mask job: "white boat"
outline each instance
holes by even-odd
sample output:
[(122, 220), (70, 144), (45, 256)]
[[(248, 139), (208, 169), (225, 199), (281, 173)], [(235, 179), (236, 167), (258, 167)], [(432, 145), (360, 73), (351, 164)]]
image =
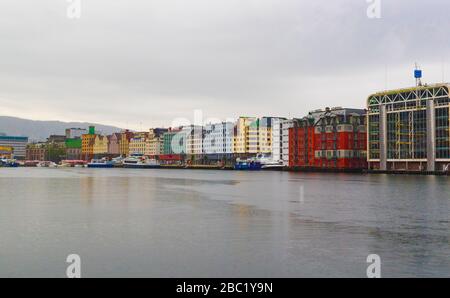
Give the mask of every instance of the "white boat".
[(280, 170), (284, 169), (284, 165), (282, 161), (277, 161), (273, 160), (271, 156), (266, 155), (262, 154), (258, 154), (255, 159), (255, 160), (261, 164), (261, 169), (264, 170)]
[(124, 168), (157, 168), (161, 167), (160, 163), (157, 160), (148, 158), (140, 155), (133, 155), (126, 158), (122, 161), (122, 164)]
[(36, 166), (42, 168), (56, 168), (57, 166), (57, 164), (51, 161), (43, 161), (39, 162)]

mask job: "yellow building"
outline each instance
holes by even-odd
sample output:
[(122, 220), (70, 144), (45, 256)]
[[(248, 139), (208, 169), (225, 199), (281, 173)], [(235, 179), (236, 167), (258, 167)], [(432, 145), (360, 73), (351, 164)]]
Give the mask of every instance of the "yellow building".
[(9, 146), (0, 146), (0, 157), (3, 158), (12, 158), (13, 152), (13, 148)]
[(95, 140), (94, 138), (93, 153), (95, 155), (107, 154), (108, 152), (108, 138), (105, 136), (100, 135), (96, 135)]
[[(233, 153), (242, 154), (249, 153), (250, 145), (250, 128), (251, 124), (257, 121), (257, 118), (251, 117), (241, 117), (236, 121), (235, 132), (233, 138)], [(256, 140), (253, 140), (257, 142), (257, 136), (252, 136)], [(252, 129), (252, 135), (253, 135), (254, 131)]]
[(150, 156), (160, 155), (163, 154), (163, 149), (164, 145), (163, 138), (161, 137), (154, 137), (146, 140), (145, 153), (145, 155)]
[(133, 139), (134, 133), (131, 132), (127, 130), (120, 134), (119, 149), (119, 154), (122, 156), (128, 156), (130, 152), (129, 149), (129, 144), (132, 137)]
[(271, 153), (272, 151), (272, 135), (271, 118), (265, 117), (260, 119), (253, 117), (240, 117), (236, 123), (235, 132), (233, 140), (233, 153), (244, 154)]
[(82, 159), (87, 160), (89, 160), (93, 158), (94, 152), (94, 146), (96, 135), (94, 134), (86, 134), (82, 135)]
[(145, 137), (139, 136), (135, 136), (133, 139), (132, 137), (129, 143), (129, 154), (140, 154), (144, 155), (145, 153), (146, 143), (147, 139)]
[(258, 127), (258, 153), (260, 153), (271, 154), (272, 152), (272, 119), (270, 118), (262, 118), (259, 120)]

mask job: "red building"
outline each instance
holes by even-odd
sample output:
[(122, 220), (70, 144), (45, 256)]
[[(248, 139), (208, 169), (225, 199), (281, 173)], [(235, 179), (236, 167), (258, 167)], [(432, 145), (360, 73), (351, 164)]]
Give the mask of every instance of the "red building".
[(353, 109), (335, 108), (331, 109), (327, 108), (325, 111), (320, 110), (312, 112), (305, 118), (295, 120), (294, 126), (289, 131), (289, 167), (294, 168), (339, 169), (343, 170), (356, 169), (367, 169), (366, 152), (367, 146), (365, 116), (365, 110)]

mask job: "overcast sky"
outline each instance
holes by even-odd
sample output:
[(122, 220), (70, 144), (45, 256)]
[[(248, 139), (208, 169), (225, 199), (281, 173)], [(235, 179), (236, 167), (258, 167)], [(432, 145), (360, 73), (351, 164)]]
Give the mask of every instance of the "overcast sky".
[(40, 120), (87, 121), (137, 129), (169, 125), (177, 117), (192, 118), (194, 109), (201, 109), (205, 117), (228, 118), (242, 115), (300, 117), (312, 110), (329, 106), (364, 108), (368, 94), (384, 89), (410, 86), (414, 84), (412, 73), (415, 61), (422, 66), (426, 83), (450, 81), (450, 2), (446, 0), (381, 0), (381, 19), (367, 18), (367, 0), (82, 0), (81, 19), (67, 18), (68, 0), (0, 0), (0, 114)]

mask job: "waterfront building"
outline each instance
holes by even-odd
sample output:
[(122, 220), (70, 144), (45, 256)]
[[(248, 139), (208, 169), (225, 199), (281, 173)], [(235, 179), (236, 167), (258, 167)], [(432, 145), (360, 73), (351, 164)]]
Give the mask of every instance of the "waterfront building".
[(178, 128), (174, 129), (170, 128), (163, 136), (163, 154), (166, 155), (181, 154), (185, 154), (186, 152), (186, 130), (182, 130), (182, 128)]
[(33, 161), (45, 161), (47, 156), (47, 148), (46, 143), (36, 143), (34, 144), (28, 144), (26, 148), (26, 160)]
[(367, 101), (368, 117), (368, 162), (370, 170), (395, 171), (448, 172), (450, 163), (450, 125), (449, 111), (450, 105), (449, 84), (435, 84), (381, 92), (369, 96)]
[(9, 159), (13, 157), (13, 148), (9, 146), (0, 146), (0, 158), (4, 158)]
[(283, 137), (282, 122), (286, 120), (285, 118), (273, 118), (272, 121), (272, 133), (271, 137), (272, 141), (272, 146), (271, 150), (272, 160), (277, 161), (282, 161), (283, 159), (282, 153), (283, 151)]
[(259, 153), (272, 154), (272, 123), (273, 117), (265, 117), (261, 118), (249, 117), (240, 117), (236, 123), (234, 132), (233, 153), (248, 155), (255, 155)]
[(145, 150), (147, 139), (144, 135), (140, 134), (136, 134), (133, 138), (130, 139), (129, 146), (129, 154), (138, 154), (143, 155), (145, 154)]
[(258, 125), (257, 123), (258, 119), (254, 117), (240, 117), (237, 121), (234, 128), (233, 143), (233, 153), (240, 154), (257, 153), (257, 149), (258, 135), (257, 136), (258, 128), (257, 130)]
[(366, 137), (365, 110), (340, 108), (328, 109), (311, 112), (308, 116), (301, 119), (295, 119), (293, 123), (293, 127), (289, 129), (289, 166), (292, 168), (311, 168), (353, 170), (366, 168), (366, 155), (367, 141)]
[(119, 154), (122, 156), (128, 156), (129, 154), (129, 146), (130, 140), (134, 137), (134, 133), (128, 130), (126, 130), (120, 133), (119, 151)]
[(13, 154), (14, 158), (21, 160), (25, 159), (26, 157), (26, 149), (28, 141), (28, 137), (16, 136), (9, 136), (4, 135), (0, 136), (0, 146), (5, 147), (11, 147), (13, 150)]
[(295, 120), (293, 119), (289, 119), (287, 120), (283, 120), (281, 121), (282, 139), (282, 149), (281, 147), (282, 153), (281, 151), (282, 161), (284, 165), (285, 166), (289, 166), (289, 129), (293, 127), (294, 125)]
[(95, 127), (91, 126), (89, 129), (88, 134), (86, 134), (82, 135), (82, 159), (87, 160), (91, 160), (94, 156), (94, 147), (96, 135), (95, 131)]
[(167, 129), (160, 128), (156, 128), (154, 129), (150, 129), (147, 140), (146, 139), (145, 150), (145, 155), (148, 156), (157, 156), (163, 154), (164, 150), (164, 143), (163, 134), (167, 132), (169, 130)]
[(188, 155), (192, 155), (201, 156), (203, 153), (203, 144), (204, 130), (202, 126), (194, 125), (189, 125), (191, 126), (187, 126), (183, 127), (182, 131), (183, 131), (186, 137), (186, 152), (184, 152)]
[(119, 133), (113, 133), (112, 135), (108, 136), (108, 155), (112, 156), (116, 156), (120, 155), (120, 146), (121, 134)]
[(108, 138), (105, 136), (98, 134), (96, 134), (94, 141), (93, 148), (93, 152), (94, 156), (102, 155), (106, 155), (108, 152)]
[(260, 119), (259, 118), (258, 127), (258, 134), (257, 153), (272, 154), (272, 130), (273, 120), (277, 118), (271, 117), (264, 117)]
[(209, 124), (205, 125), (204, 130), (203, 150), (203, 154), (231, 154), (233, 149), (233, 141), (234, 123), (228, 122), (224, 122), (220, 123), (214, 124)]
[(81, 136), (88, 133), (88, 131), (87, 129), (79, 128), (69, 128), (65, 130), (65, 135), (66, 139), (73, 139), (80, 138), (81, 140)]
[(65, 145), (66, 151), (66, 159), (69, 160), (78, 160), (82, 159), (82, 139), (78, 138), (70, 138), (66, 139)]

